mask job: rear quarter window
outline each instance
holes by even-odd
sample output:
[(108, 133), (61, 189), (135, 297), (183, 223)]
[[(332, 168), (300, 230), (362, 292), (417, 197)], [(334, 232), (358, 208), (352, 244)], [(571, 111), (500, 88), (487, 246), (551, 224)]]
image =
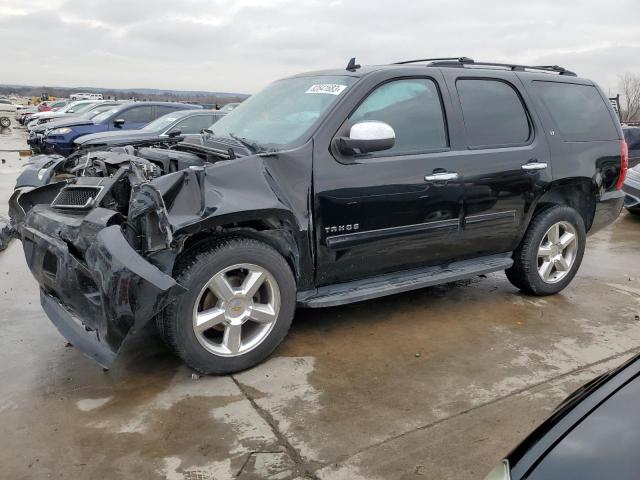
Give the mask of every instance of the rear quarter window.
[(618, 132), (610, 113), (607, 105), (597, 89), (593, 86), (559, 82), (533, 81), (535, 93), (539, 96), (555, 123), (556, 128), (564, 141), (569, 142), (619, 140)]

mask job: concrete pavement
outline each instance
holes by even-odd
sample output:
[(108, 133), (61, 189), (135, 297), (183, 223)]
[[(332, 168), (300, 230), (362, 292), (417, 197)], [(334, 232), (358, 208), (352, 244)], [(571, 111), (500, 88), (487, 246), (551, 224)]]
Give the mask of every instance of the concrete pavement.
[[(521, 295), (501, 274), (338, 308), (298, 311), (288, 338), (268, 361), (249, 371), (229, 377), (196, 377), (171, 355), (150, 327), (130, 340), (111, 371), (105, 372), (66, 343), (45, 316), (39, 305), (37, 288), (26, 267), (19, 241), (0, 254), (0, 460), (3, 478), (21, 479), (42, 478), (109, 479), (114, 478), (164, 478), (173, 480), (272, 479), (480, 479), (572, 390), (640, 350), (640, 220), (623, 214), (614, 225), (590, 238), (582, 267), (572, 285), (559, 295), (543, 298)], [(6, 202), (22, 160), (15, 154), (0, 165), (0, 214), (6, 213)]]

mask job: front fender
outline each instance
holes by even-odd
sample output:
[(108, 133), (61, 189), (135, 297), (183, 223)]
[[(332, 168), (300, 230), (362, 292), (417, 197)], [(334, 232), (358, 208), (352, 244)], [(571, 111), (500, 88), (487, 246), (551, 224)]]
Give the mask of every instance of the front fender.
[(37, 188), (49, 184), (55, 174), (63, 165), (65, 158), (60, 155), (37, 155), (32, 157), (25, 165), (23, 170), (16, 179), (15, 189), (19, 189), (27, 187)]
[[(168, 221), (175, 240), (179, 243), (192, 236), (221, 230), (253, 232), (274, 245), (285, 257), (289, 254), (296, 272), (312, 272), (313, 266), (310, 234), (311, 146), (308, 144), (296, 150), (274, 154), (249, 156), (227, 161), (222, 161), (207, 167), (193, 167), (154, 179), (150, 183), (160, 194), (165, 205)], [(304, 284), (307, 278), (299, 278)]]

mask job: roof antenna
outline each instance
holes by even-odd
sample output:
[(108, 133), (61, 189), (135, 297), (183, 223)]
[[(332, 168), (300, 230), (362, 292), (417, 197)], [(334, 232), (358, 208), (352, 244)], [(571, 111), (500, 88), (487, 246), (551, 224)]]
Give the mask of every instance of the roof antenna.
[(347, 67), (346, 68), (347, 71), (355, 72), (357, 69), (361, 68), (361, 65), (357, 64), (356, 63), (356, 59), (357, 58), (353, 57), (349, 60)]

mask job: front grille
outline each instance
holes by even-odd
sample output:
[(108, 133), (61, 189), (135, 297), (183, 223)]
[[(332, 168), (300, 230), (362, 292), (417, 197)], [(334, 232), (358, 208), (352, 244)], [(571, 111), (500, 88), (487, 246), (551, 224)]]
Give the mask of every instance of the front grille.
[(52, 202), (52, 206), (58, 208), (68, 208), (81, 209), (90, 207), (95, 199), (101, 191), (102, 187), (86, 186), (69, 186), (61, 190)]

